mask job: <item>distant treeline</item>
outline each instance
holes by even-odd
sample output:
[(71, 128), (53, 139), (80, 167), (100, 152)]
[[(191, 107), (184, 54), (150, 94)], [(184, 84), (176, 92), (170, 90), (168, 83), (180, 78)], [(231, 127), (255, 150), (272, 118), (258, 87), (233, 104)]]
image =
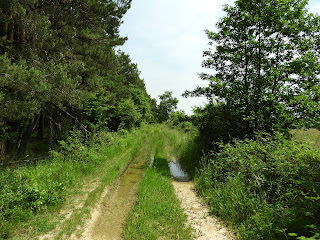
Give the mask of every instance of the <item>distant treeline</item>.
[(87, 0), (4, 0), (0, 4), (0, 100), (0, 155), (12, 154), (23, 155), (30, 140), (38, 140), (53, 145), (59, 140), (64, 139), (73, 128), (81, 129), (85, 135), (89, 136), (91, 132), (104, 128), (115, 131), (121, 128), (128, 129), (141, 123), (154, 121), (153, 111), (156, 107), (156, 101), (147, 94), (144, 81), (140, 78), (138, 69), (136, 64), (132, 63), (128, 55), (115, 49), (127, 40), (119, 35), (119, 27), (122, 22), (122, 18), (130, 6), (131, 0), (105, 1)]

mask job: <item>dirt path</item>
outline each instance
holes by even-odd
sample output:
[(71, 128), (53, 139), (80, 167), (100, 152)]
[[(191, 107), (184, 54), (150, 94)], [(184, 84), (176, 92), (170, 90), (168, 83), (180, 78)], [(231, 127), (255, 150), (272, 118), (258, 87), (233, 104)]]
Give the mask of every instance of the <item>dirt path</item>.
[(139, 152), (134, 159), (128, 166), (128, 167), (121, 175), (111, 186), (107, 187), (102, 195), (99, 203), (93, 211), (91, 218), (84, 227), (84, 232), (80, 237), (77, 235), (73, 235), (71, 239), (92, 240), (120, 240), (122, 237), (123, 230), (126, 220), (131, 209), (136, 202), (138, 186), (144, 174), (144, 170), (146, 165), (146, 159), (149, 159), (150, 149), (149, 138), (140, 149)]
[[(150, 158), (150, 153), (154, 151), (150, 148), (150, 144), (146, 143), (139, 151), (132, 163), (128, 165), (128, 168), (110, 185), (106, 187), (101, 195), (99, 202), (91, 212), (91, 217), (84, 225), (78, 226), (77, 230), (68, 239), (76, 240), (119, 240), (122, 238), (123, 228), (129, 213), (137, 198), (137, 191), (138, 185), (143, 176), (144, 170), (146, 163), (146, 159)], [(177, 196), (181, 201), (181, 205), (188, 217), (188, 220), (196, 231), (196, 239), (201, 240), (233, 240), (233, 235), (228, 230), (219, 223), (217, 219), (210, 217), (208, 213), (208, 209), (197, 196), (194, 191), (194, 184), (191, 182), (174, 182), (173, 183)], [(47, 234), (39, 239), (60, 239), (58, 234)], [(85, 202), (82, 201), (76, 208), (81, 208)], [(70, 214), (69, 211), (65, 218), (68, 219)], [(55, 232), (60, 232), (56, 230)]]
[(138, 184), (142, 178), (144, 166), (144, 162), (140, 161), (132, 163), (120, 178), (112, 185), (110, 189), (107, 189), (103, 195), (100, 202), (94, 211), (91, 219), (85, 227), (86, 230), (80, 238), (73, 236), (72, 239), (95, 240), (116, 240), (121, 239), (124, 224), (131, 208), (134, 205), (136, 198)]
[(181, 202), (181, 206), (184, 210), (192, 227), (196, 230), (196, 240), (230, 240), (234, 239), (233, 234), (229, 231), (216, 219), (210, 216), (208, 207), (202, 203), (201, 199), (197, 196), (194, 190), (195, 188), (193, 182), (179, 182), (173, 181), (173, 185), (175, 189), (177, 195)]

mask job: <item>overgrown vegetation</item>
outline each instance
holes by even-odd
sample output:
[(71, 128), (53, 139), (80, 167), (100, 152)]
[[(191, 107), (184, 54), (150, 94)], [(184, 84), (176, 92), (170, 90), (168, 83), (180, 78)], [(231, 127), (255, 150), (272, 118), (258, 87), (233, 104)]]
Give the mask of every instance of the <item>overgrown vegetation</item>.
[(200, 166), (200, 160), (203, 153), (203, 149), (204, 141), (199, 136), (197, 129), (192, 125), (191, 126), (192, 131), (187, 131), (187, 132), (183, 129), (178, 128), (178, 129), (173, 128), (163, 124), (162, 131), (162, 137), (166, 142), (167, 146), (170, 146), (166, 150), (170, 156), (175, 158), (180, 161), (182, 166), (191, 176), (195, 176), (196, 171)]
[[(154, 168), (149, 168), (140, 186), (139, 200), (129, 219), (125, 234), (126, 239), (191, 238), (191, 230), (183, 225), (185, 218), (173, 193), (166, 165), (167, 156), (176, 157), (196, 180), (198, 191), (210, 204), (212, 213), (219, 216), (237, 229), (240, 239), (320, 239), (320, 149), (319, 132), (314, 129), (306, 131), (292, 130), (298, 127), (319, 127), (320, 103), (320, 17), (307, 12), (307, 0), (236, 0), (234, 6), (224, 6), (225, 15), (217, 24), (218, 32), (206, 31), (211, 49), (204, 51), (203, 67), (214, 70), (214, 74), (202, 73), (201, 78), (209, 81), (209, 86), (185, 92), (185, 96), (206, 96), (209, 102), (206, 106), (195, 108), (193, 116), (188, 116), (182, 111), (176, 111), (178, 101), (169, 90), (160, 95), (160, 105), (148, 95), (136, 64), (132, 63), (128, 55), (115, 49), (127, 40), (119, 36), (119, 28), (123, 16), (130, 7), (131, 0), (107, 1), (86, 0), (69, 1), (19, 0), (15, 1), (5, 0), (0, 5), (0, 158), (23, 156), (26, 152), (36, 156), (36, 151), (28, 149), (29, 144), (43, 154), (60, 142), (60, 150), (51, 151), (51, 157), (46, 161), (0, 169), (0, 238), (10, 238), (20, 231), (36, 233), (55, 227), (49, 215), (64, 202), (70, 191), (82, 183), (84, 176), (99, 173), (103, 183), (89, 198), (97, 199), (104, 187), (114, 179), (138, 150), (140, 145), (153, 130), (143, 123), (165, 122), (169, 125), (157, 130), (151, 149), (155, 151)], [(69, 234), (88, 211), (84, 210), (71, 219), (63, 234)]]
[[(310, 128), (319, 126), (320, 101), (319, 88), (320, 81), (319, 74), (320, 67), (319, 40), (320, 16), (308, 13), (306, 0), (237, 0), (233, 6), (224, 5), (225, 16), (216, 24), (217, 32), (206, 30), (211, 48), (204, 51), (203, 67), (215, 71), (200, 74), (201, 78), (210, 82), (207, 87), (199, 87), (192, 91), (186, 91), (184, 96), (206, 96), (209, 102), (206, 106), (196, 108), (191, 120), (199, 129), (200, 137), (204, 142), (203, 148), (208, 152), (196, 166), (201, 167), (195, 177), (199, 193), (204, 196), (211, 206), (212, 213), (219, 216), (239, 231), (239, 239), (320, 239), (319, 211), (320, 173), (320, 153), (317, 149), (319, 134), (312, 130), (308, 131), (313, 137), (307, 137), (298, 130), (293, 131), (293, 138), (301, 143), (291, 140), (290, 130), (303, 126)], [(311, 146), (300, 141), (309, 142)]]
[(309, 128), (311, 129), (295, 129), (291, 131), (292, 137), (292, 139), (296, 141), (301, 143), (305, 143), (309, 144), (315, 148), (320, 149), (320, 132), (319, 130), (314, 128)]
[[(151, 133), (151, 128), (144, 125), (142, 129), (129, 132), (125, 131), (121, 131), (118, 133), (109, 133), (103, 132), (95, 137), (90, 144), (85, 144), (81, 143), (81, 137), (78, 132), (73, 133), (66, 141), (61, 142), (62, 150), (58, 152), (52, 152), (52, 157), (46, 161), (33, 165), (28, 165), (11, 168), (1, 169), (0, 174), (0, 238), (5, 239), (10, 238), (21, 232), (29, 232), (30, 237), (40, 232), (49, 230), (55, 226), (48, 216), (54, 215), (56, 209), (60, 207), (67, 197), (69, 197), (74, 189), (83, 185), (84, 177), (92, 174), (100, 177), (103, 184), (109, 184), (112, 180), (118, 176), (121, 170), (135, 155), (142, 144)], [(76, 227), (75, 218), (71, 224)], [(100, 188), (100, 194), (103, 190), (105, 185)], [(91, 205), (95, 202), (91, 198)], [(98, 193), (96, 199), (100, 196)]]
[(198, 191), (205, 197), (210, 204), (212, 213), (220, 217), (226, 221), (236, 226), (242, 239), (296, 239), (290, 236), (319, 237), (319, 223), (320, 206), (319, 201), (320, 183), (320, 151), (315, 149), (308, 145), (286, 140), (280, 135), (275, 139), (268, 136), (260, 136), (253, 140), (237, 141), (232, 144), (221, 145), (221, 151), (207, 156), (210, 160), (208, 166), (203, 169), (197, 180)]
[[(126, 225), (124, 233), (124, 239), (193, 239), (191, 227), (186, 225), (186, 216), (180, 207), (180, 203), (175, 194), (173, 187), (171, 183), (172, 179), (168, 167), (168, 162), (167, 158), (171, 156), (167, 151), (168, 147), (172, 144), (164, 139), (163, 134), (168, 134), (168, 129), (163, 125), (160, 130), (158, 127), (153, 140), (154, 154), (153, 164), (147, 169), (144, 177), (139, 186), (137, 203), (131, 212)], [(166, 132), (162, 132), (164, 128)]]
[(229, 106), (224, 103), (220, 103), (218, 104), (209, 104), (204, 107), (200, 107), (196, 108), (192, 117), (192, 121), (197, 127), (199, 131), (201, 138), (205, 140), (203, 146), (206, 150), (210, 150), (214, 149), (215, 151), (219, 151), (219, 142), (227, 143), (232, 141), (234, 138), (238, 138), (242, 139), (248, 137), (252, 137), (251, 133), (247, 131), (245, 122), (241, 115), (234, 111), (232, 107)]

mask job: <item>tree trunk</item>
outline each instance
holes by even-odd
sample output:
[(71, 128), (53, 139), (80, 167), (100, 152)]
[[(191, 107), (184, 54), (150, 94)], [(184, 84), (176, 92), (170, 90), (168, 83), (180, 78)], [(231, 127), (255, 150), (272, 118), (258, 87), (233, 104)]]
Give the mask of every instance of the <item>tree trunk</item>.
[(11, 14), (10, 19), (12, 21), (10, 25), (10, 27), (8, 39), (11, 43), (14, 41), (14, 24), (13, 17)]
[(55, 140), (56, 130), (55, 124), (56, 124), (54, 120), (54, 110), (51, 110), (50, 117), (49, 116), (50, 120), (50, 125), (49, 123), (50, 131), (50, 144), (52, 144), (53, 145)]
[(8, 34), (8, 24), (6, 21), (3, 26), (3, 37), (2, 35), (3, 40), (7, 40)]
[(43, 108), (41, 105), (40, 118), (39, 116), (38, 131), (38, 138), (39, 140), (43, 140), (44, 136), (44, 119), (43, 112)]
[(17, 154), (18, 156), (22, 156), (24, 153), (27, 147), (27, 145), (29, 141), (33, 130), (34, 124), (34, 118), (30, 118), (32, 119), (29, 119), (29, 123), (26, 129), (22, 134), (21, 139), (18, 150), (17, 149)]
[(21, 49), (23, 49), (25, 45), (26, 35), (25, 29), (23, 29), (21, 33), (20, 45)]
[(6, 141), (5, 140), (1, 140), (0, 143), (0, 156), (4, 156), (6, 152)]
[(11, 145), (12, 147), (12, 141), (8, 138), (7, 137), (5, 144), (5, 154), (7, 154), (10, 150)]
[[(6, 139), (8, 138), (4, 137), (0, 140), (0, 156), (4, 156), (6, 152)], [(7, 135), (6, 134), (6, 128), (3, 128), (2, 133), (3, 131), (3, 136)], [(3, 126), (6, 126), (6, 122), (5, 123), (4, 121)]]

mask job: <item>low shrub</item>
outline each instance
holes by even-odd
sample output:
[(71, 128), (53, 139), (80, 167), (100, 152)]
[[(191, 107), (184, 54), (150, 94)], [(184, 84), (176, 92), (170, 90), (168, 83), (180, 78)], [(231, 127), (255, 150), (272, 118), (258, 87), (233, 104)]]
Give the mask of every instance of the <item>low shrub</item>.
[(197, 126), (196, 128), (191, 122), (187, 121), (186, 122), (182, 122), (177, 125), (176, 128), (179, 130), (183, 130), (181, 131), (188, 132), (193, 134), (197, 134), (198, 132)]
[(207, 199), (210, 204), (212, 213), (219, 216), (239, 229), (240, 236), (244, 239), (294, 239), (298, 236), (313, 237), (319, 233), (320, 219), (320, 151), (310, 146), (285, 139), (279, 135), (273, 138), (261, 135), (254, 140), (235, 141), (231, 144), (221, 145), (220, 153), (212, 153), (203, 160), (210, 163), (201, 172), (197, 178), (198, 191)]
[[(12, 228), (18, 223), (27, 221), (35, 215), (39, 211), (46, 209), (50, 206), (54, 206), (64, 202), (66, 190), (65, 185), (66, 183), (57, 177), (52, 180), (52, 169), (59, 170), (54, 167), (54, 163), (52, 161), (50, 164), (46, 163), (47, 171), (44, 168), (44, 164), (39, 164), (38, 166), (28, 167), (21, 167), (18, 169), (2, 169), (0, 172), (0, 239), (7, 239), (12, 233)], [(43, 175), (46, 171), (49, 176)], [(57, 172), (55, 176), (59, 176)]]

